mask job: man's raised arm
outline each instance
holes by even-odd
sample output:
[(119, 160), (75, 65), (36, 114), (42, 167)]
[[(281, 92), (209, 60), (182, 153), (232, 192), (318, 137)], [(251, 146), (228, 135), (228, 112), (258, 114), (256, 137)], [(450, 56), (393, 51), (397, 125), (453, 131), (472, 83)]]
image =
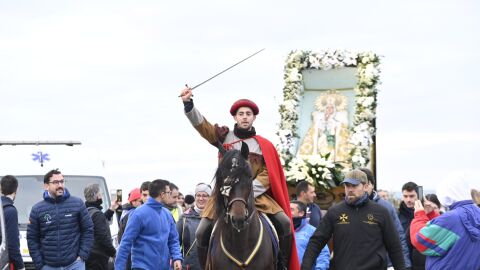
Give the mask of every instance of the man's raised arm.
[(204, 138), (211, 144), (215, 146), (219, 143), (222, 143), (228, 131), (228, 127), (220, 127), (217, 125), (213, 125), (207, 121), (205, 117), (196, 109), (191, 98), (192, 94), (191, 89), (187, 88), (187, 89), (182, 90), (180, 95), (183, 101), (185, 114), (194, 128), (198, 131), (200, 135)]

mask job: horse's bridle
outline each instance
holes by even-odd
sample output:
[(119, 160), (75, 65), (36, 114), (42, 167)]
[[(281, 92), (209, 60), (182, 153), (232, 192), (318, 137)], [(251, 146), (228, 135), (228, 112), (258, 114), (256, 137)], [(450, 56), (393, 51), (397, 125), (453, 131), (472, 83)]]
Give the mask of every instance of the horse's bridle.
[[(228, 202), (228, 199), (224, 197), (225, 198), (226, 210), (225, 222), (228, 224), (230, 222), (233, 228), (237, 230), (237, 232), (239, 232), (244, 229), (246, 225), (248, 225), (251, 218), (251, 215), (249, 215), (248, 206), (247, 202), (242, 198), (234, 198), (232, 201)], [(242, 202), (245, 206), (245, 208), (244, 225), (240, 228), (236, 226), (232, 219), (233, 219), (232, 215), (230, 213), (230, 209), (234, 202), (238, 201)]]
[[(249, 212), (248, 209), (248, 203), (245, 199), (241, 198), (235, 198), (230, 201), (228, 201), (229, 194), (232, 187), (239, 182), (239, 178), (232, 179), (228, 177), (225, 179), (224, 184), (226, 183), (227, 185), (222, 186), (220, 190), (221, 190), (221, 193), (224, 198), (224, 205), (226, 212), (225, 221), (227, 224), (230, 222), (233, 228), (237, 230), (239, 232), (244, 229), (246, 225), (248, 225), (252, 217)], [(238, 201), (243, 203), (245, 207), (245, 211), (244, 224), (245, 225), (240, 228), (236, 226), (232, 219), (233, 219), (232, 215), (230, 214), (230, 210), (233, 204), (233, 203), (238, 202)]]

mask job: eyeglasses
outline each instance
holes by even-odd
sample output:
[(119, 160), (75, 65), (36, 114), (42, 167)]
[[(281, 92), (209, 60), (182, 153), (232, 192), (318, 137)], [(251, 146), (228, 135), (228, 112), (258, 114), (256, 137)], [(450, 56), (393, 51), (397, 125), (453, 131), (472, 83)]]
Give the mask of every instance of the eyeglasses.
[(170, 196), (172, 192), (170, 191), (166, 192), (162, 192), (168, 195), (169, 196)]
[(61, 180), (56, 180), (48, 182), (50, 184), (57, 185), (62, 184), (62, 185), (66, 183), (67, 182), (63, 179)]

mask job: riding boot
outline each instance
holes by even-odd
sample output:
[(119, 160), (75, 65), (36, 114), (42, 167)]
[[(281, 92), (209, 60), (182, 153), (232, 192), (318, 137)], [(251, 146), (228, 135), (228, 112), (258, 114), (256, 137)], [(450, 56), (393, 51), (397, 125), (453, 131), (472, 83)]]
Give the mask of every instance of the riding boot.
[(207, 260), (208, 252), (208, 247), (202, 247), (198, 245), (197, 246), (197, 251), (198, 259), (200, 263), (201, 268), (204, 269), (205, 269)]
[(200, 264), (201, 268), (205, 270), (206, 266), (208, 255), (208, 249), (211, 235), (213, 227), (213, 224), (211, 220), (207, 218), (202, 218), (197, 228), (195, 236), (196, 237), (198, 257)]
[(280, 257), (278, 261), (281, 262), (281, 267), (278, 269), (288, 269), (291, 254), (292, 244), (292, 234), (288, 234), (288, 235), (280, 237), (279, 238)]

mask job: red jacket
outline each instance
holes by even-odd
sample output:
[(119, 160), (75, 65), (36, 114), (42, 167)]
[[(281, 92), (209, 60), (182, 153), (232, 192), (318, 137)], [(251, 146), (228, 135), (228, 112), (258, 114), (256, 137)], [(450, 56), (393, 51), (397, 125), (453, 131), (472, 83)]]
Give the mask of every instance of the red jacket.
[(419, 211), (414, 212), (414, 218), (411, 223), (410, 228), (410, 235), (409, 235), (412, 245), (418, 250), (422, 249), (422, 247), (418, 245), (418, 241), (416, 237), (416, 234), (431, 220), (439, 216), (441, 214), (437, 213), (439, 212), (433, 211), (428, 214), (423, 210)]

